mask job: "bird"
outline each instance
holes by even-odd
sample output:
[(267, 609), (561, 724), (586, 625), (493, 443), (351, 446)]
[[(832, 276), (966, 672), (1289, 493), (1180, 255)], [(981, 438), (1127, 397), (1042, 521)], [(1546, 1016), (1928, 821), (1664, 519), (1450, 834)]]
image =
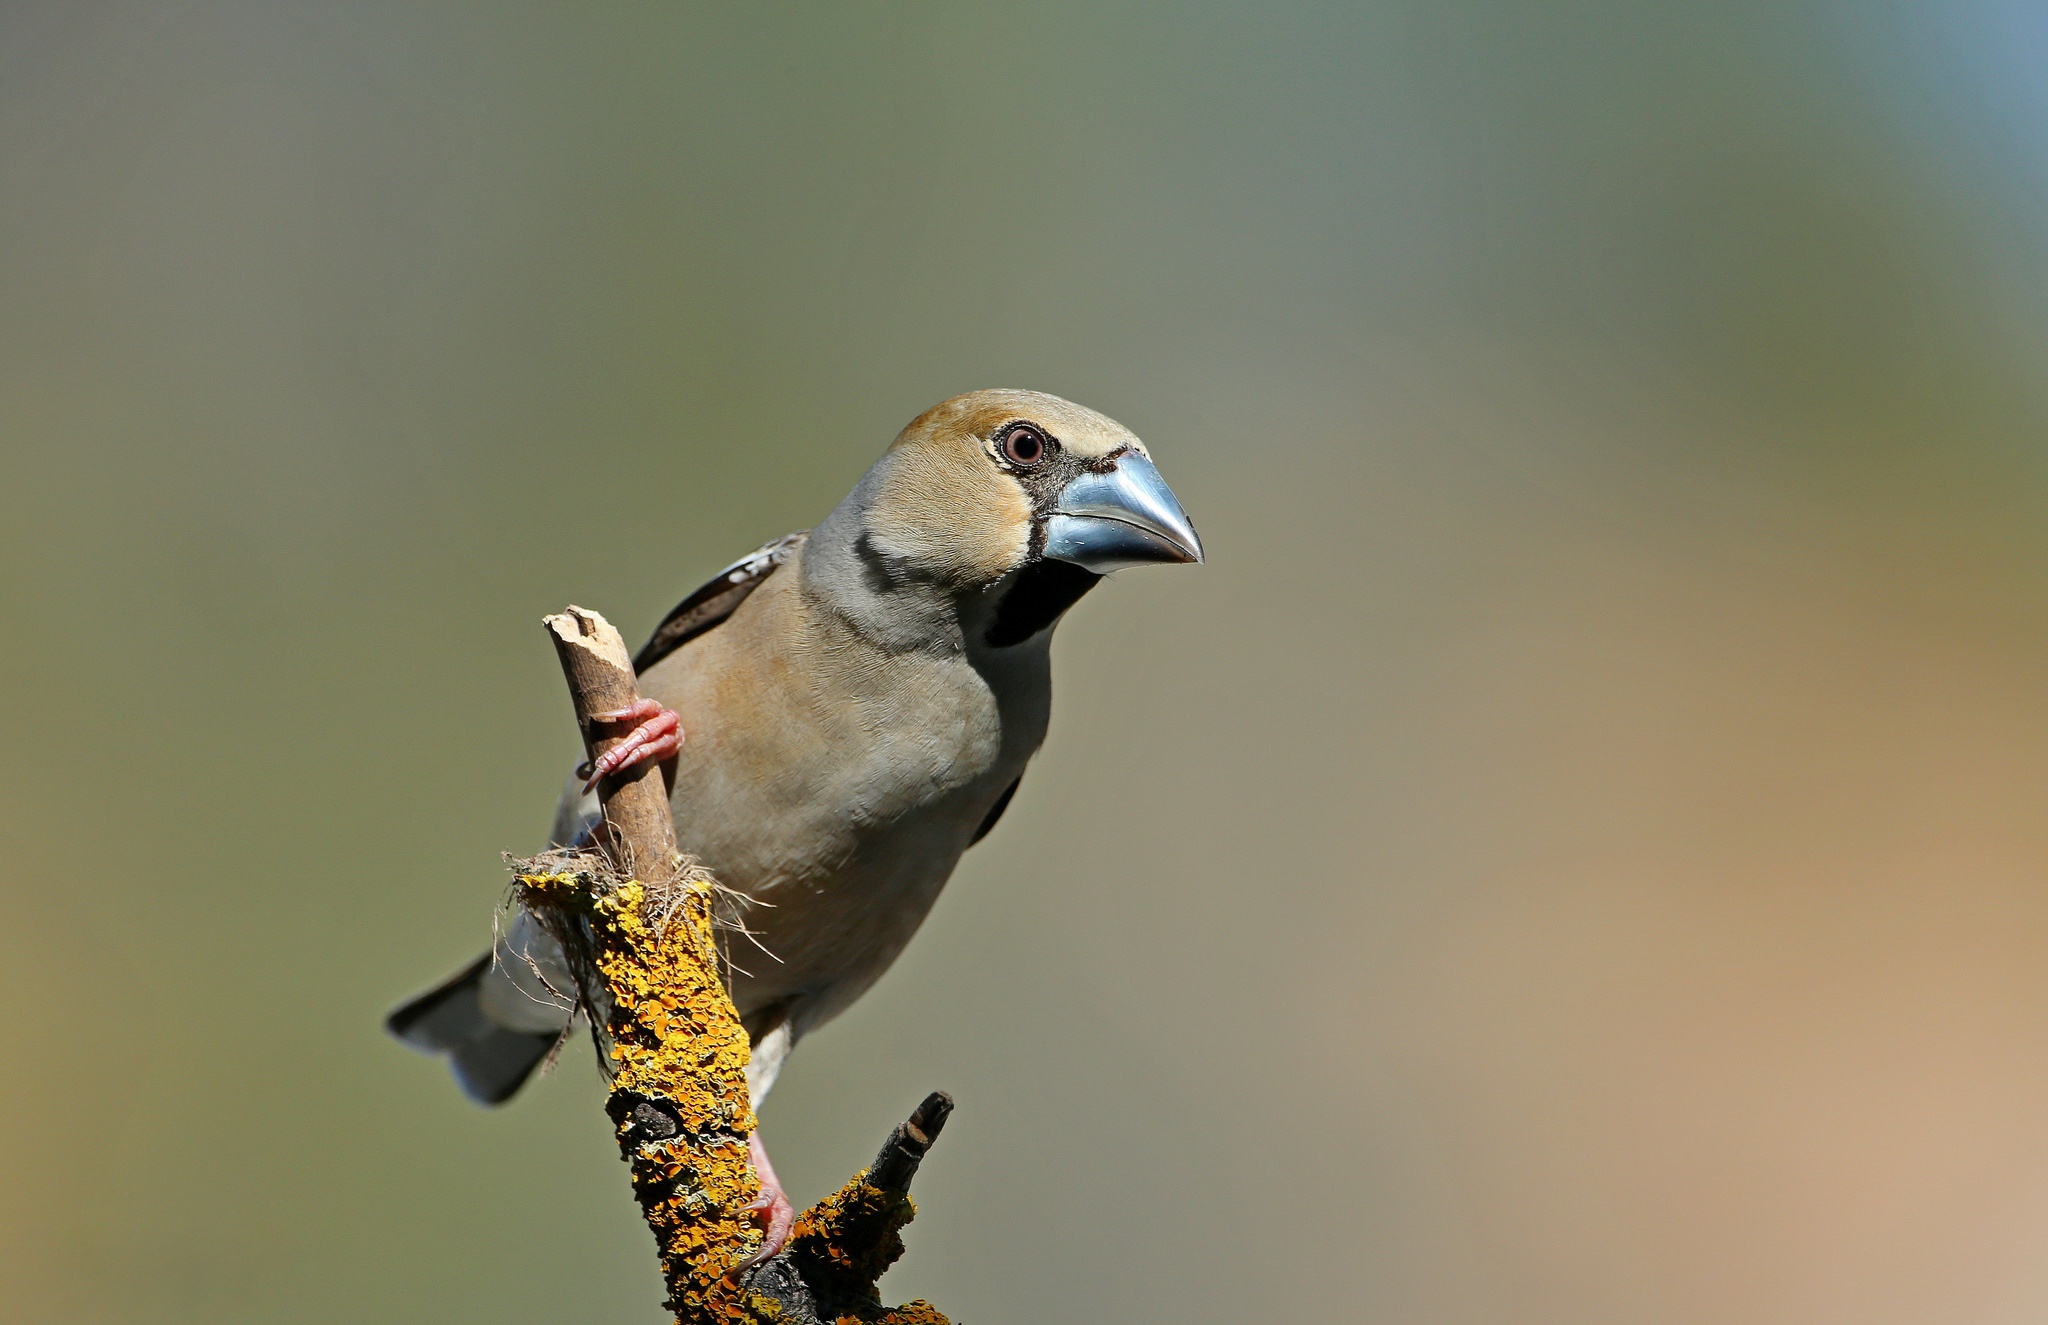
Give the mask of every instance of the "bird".
[[(1202, 541), (1141, 440), (1114, 419), (1056, 396), (1011, 388), (955, 395), (912, 419), (844, 499), (815, 528), (777, 538), (728, 567), (666, 615), (634, 659), (641, 701), (610, 718), (631, 726), (623, 741), (570, 777), (550, 832), (558, 846), (586, 839), (599, 814), (593, 789), (604, 775), (658, 760), (668, 783), (678, 845), (749, 905), (744, 928), (762, 952), (729, 964), (727, 983), (752, 1046), (747, 1085), (758, 1106), (797, 1043), (859, 999), (903, 952), (966, 850), (997, 826), (1047, 732), (1051, 700), (1050, 641), (1059, 619), (1110, 572), (1134, 566), (1203, 562)], [(527, 914), (514, 913), (489, 952), (389, 1015), (389, 1032), (416, 1049), (447, 1057), (462, 1091), (482, 1105), (506, 1102), (559, 1044), (573, 1018), (573, 978), (559, 948)], [(756, 1130), (752, 1143), (765, 1260), (786, 1239), (794, 1214)]]

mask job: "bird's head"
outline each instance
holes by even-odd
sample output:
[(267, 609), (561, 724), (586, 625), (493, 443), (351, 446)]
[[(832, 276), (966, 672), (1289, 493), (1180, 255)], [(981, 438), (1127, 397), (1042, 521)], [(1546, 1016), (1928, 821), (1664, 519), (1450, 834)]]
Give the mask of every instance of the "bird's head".
[(922, 584), (990, 604), (989, 643), (1014, 643), (1038, 633), (1109, 571), (1140, 564), (1201, 562), (1204, 553), (1194, 528), (1138, 438), (1115, 420), (1058, 397), (1024, 390), (991, 389), (956, 396), (927, 410), (907, 426), (840, 510), (818, 532), (834, 543), (844, 539), (867, 565), (873, 586)]
[(1113, 419), (1054, 396), (1031, 391), (994, 389), (959, 395), (927, 410), (904, 429), (876, 469), (865, 523), (880, 548), (942, 578), (965, 584), (993, 582), (1042, 559), (1060, 560), (1098, 574), (1134, 564), (1201, 562), (1201, 544), (1190, 522), (1137, 437)]

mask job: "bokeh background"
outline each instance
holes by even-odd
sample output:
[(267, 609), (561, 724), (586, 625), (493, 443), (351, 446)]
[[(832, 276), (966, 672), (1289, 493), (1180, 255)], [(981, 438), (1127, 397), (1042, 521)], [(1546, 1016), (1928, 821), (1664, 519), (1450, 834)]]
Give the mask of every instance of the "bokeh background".
[(1054, 731), (1005, 824), (967, 860), (909, 955), (861, 1006), (805, 1044), (765, 1114), (783, 1173), (805, 1201), (836, 1185), (930, 1087), (962, 1106), (919, 1186), (925, 1213), (886, 1288), (973, 1321), (2024, 1322), (2048, 1317), (2048, 18), (2019, 0), (1922, 3), (785, 4), (1, 3), (0, 34), (0, 762), (7, 1014), (0, 1030), (0, 1312), (12, 1321), (659, 1321), (657, 1278), (582, 1048), (513, 1107), (485, 1114), (378, 1030), (383, 1010), (479, 949), (504, 882), (496, 853), (537, 847), (575, 738), (539, 615), (575, 599), (639, 634), (716, 566), (827, 511), (906, 419), (942, 396), (986, 384), (1040, 387), (1104, 409), (1146, 437), (1210, 544), (1208, 567), (1121, 575), (1062, 626)]

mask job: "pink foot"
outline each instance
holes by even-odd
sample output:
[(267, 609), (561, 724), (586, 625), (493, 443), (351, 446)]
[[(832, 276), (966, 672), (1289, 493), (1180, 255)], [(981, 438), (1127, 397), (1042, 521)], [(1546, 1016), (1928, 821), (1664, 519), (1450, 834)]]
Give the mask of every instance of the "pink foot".
[(596, 759), (577, 771), (588, 777), (583, 789), (587, 794), (603, 778), (645, 762), (666, 760), (675, 756), (682, 746), (684, 735), (678, 714), (652, 699), (644, 697), (628, 709), (590, 715), (593, 723), (615, 723), (632, 722), (636, 724), (628, 734)]
[(795, 1212), (777, 1178), (757, 1128), (749, 1140), (750, 1157), (760, 1184), (760, 1195), (746, 1209), (759, 1212), (764, 1229), (764, 1239), (758, 1250), (739, 1268), (743, 1270), (770, 1259), (781, 1251), (789, 1236), (795, 1220)]

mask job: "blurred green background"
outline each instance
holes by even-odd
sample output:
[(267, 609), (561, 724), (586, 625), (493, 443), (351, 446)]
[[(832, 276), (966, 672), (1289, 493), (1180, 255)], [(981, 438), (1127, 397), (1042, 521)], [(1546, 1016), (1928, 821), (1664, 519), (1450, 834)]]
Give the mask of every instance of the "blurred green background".
[(947, 394), (993, 384), (1055, 391), (1116, 416), (1146, 438), (1210, 544), (1208, 567), (1121, 575), (1062, 627), (1053, 735), (1001, 829), (969, 857), (909, 955), (860, 1007), (804, 1044), (765, 1115), (781, 1168), (800, 1201), (836, 1186), (928, 1088), (950, 1088), (961, 1108), (919, 1184), (924, 1214), (885, 1289), (974, 1321), (2039, 1322), (2048, 1307), (2048, 211), (2048, 17), (2023, 3), (1158, 5), (2, 4), (0, 19), (0, 598), (15, 628), (0, 664), (8, 1008), (0, 1047), (0, 1314), (13, 1321), (659, 1321), (659, 1284), (583, 1049), (505, 1111), (482, 1113), (378, 1029), (385, 1009), (478, 950), (505, 882), (496, 853), (538, 846), (575, 740), (540, 614), (586, 602), (638, 637), (719, 564), (826, 511), (908, 418)]

